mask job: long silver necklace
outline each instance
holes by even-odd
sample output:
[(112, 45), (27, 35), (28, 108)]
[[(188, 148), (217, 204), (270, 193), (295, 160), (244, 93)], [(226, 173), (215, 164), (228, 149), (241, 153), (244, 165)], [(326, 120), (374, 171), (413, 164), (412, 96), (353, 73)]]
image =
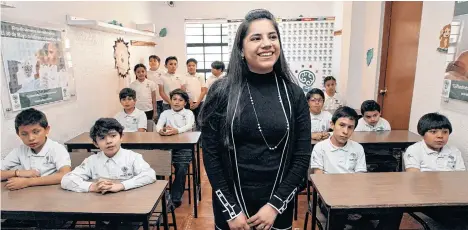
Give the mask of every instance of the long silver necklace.
[(290, 127), (286, 112), (284, 108), (283, 100), (282, 100), (279, 88), (278, 80), (275, 73), (275, 79), (277, 88), (278, 98), (279, 101), (282, 106), (283, 112), (285, 117), (287, 128), (285, 133), (281, 139), (277, 144), (272, 147), (270, 145), (267, 141), (263, 133), (254, 104), (255, 104), (253, 100), (249, 85), (247, 81), (247, 85), (249, 96), (254, 112), (257, 123), (257, 128), (259, 131), (265, 143), (269, 149), (269, 150), (273, 151), (277, 149), (278, 147), (288, 134)]

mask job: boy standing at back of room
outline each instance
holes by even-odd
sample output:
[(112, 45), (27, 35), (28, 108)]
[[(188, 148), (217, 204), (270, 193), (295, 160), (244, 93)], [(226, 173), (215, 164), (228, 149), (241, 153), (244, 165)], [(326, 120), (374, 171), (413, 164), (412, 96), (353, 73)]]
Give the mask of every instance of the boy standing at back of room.
[(136, 99), (136, 91), (130, 88), (125, 88), (120, 91), (119, 96), (123, 109), (115, 115), (115, 119), (124, 127), (124, 132), (146, 132), (147, 128), (147, 119), (146, 114), (142, 111), (135, 107)]
[[(205, 84), (205, 80), (203, 75), (196, 73), (197, 69), (197, 61), (192, 58), (188, 59), (186, 64), (187, 66), (187, 73), (186, 77), (187, 87), (187, 92), (189, 96), (189, 101), (190, 109), (194, 113), (195, 121), (197, 120), (198, 115), (204, 99), (207, 92), (207, 88)], [(197, 124), (196, 126), (198, 129), (198, 123), (194, 122)]]
[(59, 184), (63, 176), (67, 173), (71, 171), (71, 162), (69, 153), (64, 146), (54, 141), (47, 137), (50, 129), (47, 119), (44, 113), (35, 109), (31, 108), (22, 111), (15, 117), (15, 129), (23, 144), (9, 153), (1, 162), (1, 180), (8, 180), (5, 187), (10, 190), (15, 190), (33, 186)]
[[(403, 156), (406, 172), (427, 172), (450, 171), (466, 171), (466, 169), (461, 151), (455, 147), (447, 145), (449, 136), (452, 132), (452, 126), (448, 118), (443, 115), (436, 113), (428, 113), (421, 117), (417, 125), (418, 132), (424, 139), (410, 146), (409, 146)], [(466, 229), (468, 225), (466, 218), (468, 214), (467, 210), (456, 210), (440, 207), (436, 210), (423, 212), (428, 216), (440, 223), (444, 225), (444, 229)]]
[(185, 76), (177, 74), (176, 71), (178, 66), (178, 62), (177, 57), (171, 56), (166, 58), (165, 62), (165, 66), (167, 69), (167, 73), (161, 75), (161, 81), (157, 84), (159, 84), (159, 92), (163, 100), (163, 110), (167, 110), (171, 108), (170, 104), (171, 100), (169, 97), (170, 92), (176, 89), (181, 89), (185, 91), (186, 89), (186, 80)]
[(391, 127), (388, 121), (385, 119), (381, 117), (381, 110), (380, 106), (376, 101), (372, 100), (367, 100), (362, 103), (361, 108), (361, 112), (363, 116), (363, 117), (359, 119), (358, 124), (355, 130), (356, 131), (390, 131)]
[(206, 80), (206, 86), (208, 90), (212, 84), (217, 80), (221, 79), (223, 77), (223, 73), (225, 69), (225, 65), (223, 62), (219, 61), (214, 61), (211, 65), (211, 71), (212, 75)]
[[(192, 130), (195, 120), (192, 110), (184, 109), (189, 100), (188, 94), (179, 88), (170, 93), (171, 101), (171, 109), (163, 112), (156, 126), (156, 131), (163, 136), (175, 135)], [(192, 154), (190, 149), (172, 149), (172, 160), (175, 171), (175, 178), (172, 185), (171, 193), (171, 197), (175, 207), (179, 207), (182, 202), (182, 197), (184, 190), (186, 175), (188, 171), (189, 164), (192, 160)]]
[(61, 185), (63, 189), (79, 192), (94, 192), (98, 193), (117, 192), (124, 190), (129, 190), (156, 182), (156, 176), (155, 172), (143, 158), (142, 155), (133, 151), (121, 148), (121, 142), (124, 127), (114, 118), (101, 118), (95, 122), (94, 126), (90, 129), (90, 136), (93, 142), (101, 151), (87, 158), (77, 167), (71, 172), (67, 174), (62, 178)]
[[(156, 85), (159, 85), (161, 80), (161, 75), (165, 74), (166, 72), (160, 68), (160, 59), (159, 57), (155, 55), (151, 55), (150, 57), (149, 55), (149, 64), (150, 68), (147, 73), (148, 79), (156, 83)], [(163, 100), (161, 96), (160, 97), (159, 89), (155, 92), (156, 96), (157, 110), (158, 119), (163, 110), (162, 105), (163, 107)]]

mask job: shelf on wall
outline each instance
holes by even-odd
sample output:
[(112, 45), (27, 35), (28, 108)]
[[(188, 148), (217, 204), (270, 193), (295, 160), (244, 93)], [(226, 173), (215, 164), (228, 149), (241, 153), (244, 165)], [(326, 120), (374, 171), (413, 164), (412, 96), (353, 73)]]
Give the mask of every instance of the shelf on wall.
[(11, 3), (4, 1), (0, 1), (1, 8), (14, 8), (16, 7), (11, 4)]
[(140, 35), (144, 36), (155, 37), (155, 33), (148, 32), (115, 25), (104, 22), (99, 21), (80, 18), (68, 15), (67, 16), (67, 24), (71, 26), (75, 26), (79, 27), (88, 28), (92, 29), (111, 33), (126, 34)]

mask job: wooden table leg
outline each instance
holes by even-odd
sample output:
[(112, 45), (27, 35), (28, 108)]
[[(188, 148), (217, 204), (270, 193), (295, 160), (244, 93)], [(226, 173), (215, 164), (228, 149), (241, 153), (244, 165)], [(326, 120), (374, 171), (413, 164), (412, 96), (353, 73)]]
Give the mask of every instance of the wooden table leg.
[(311, 218), (312, 222), (311, 229), (315, 230), (317, 222), (317, 216), (316, 218), (317, 212), (317, 193), (315, 189), (314, 189), (312, 194), (313, 198), (312, 207), (312, 216)]
[(197, 161), (195, 157), (195, 146), (196, 145), (192, 146), (192, 170), (193, 192), (193, 197), (194, 203), (193, 201), (194, 211), (194, 218), (198, 218), (198, 212), (197, 208), (198, 204), (197, 192), (198, 188), (197, 179)]

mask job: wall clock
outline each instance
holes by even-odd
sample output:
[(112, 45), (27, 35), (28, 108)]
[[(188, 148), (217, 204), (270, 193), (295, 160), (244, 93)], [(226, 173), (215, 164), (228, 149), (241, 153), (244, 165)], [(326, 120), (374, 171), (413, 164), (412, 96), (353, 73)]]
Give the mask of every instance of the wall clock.
[(124, 78), (129, 74), (130, 68), (130, 61), (129, 63), (130, 54), (128, 48), (128, 42), (125, 42), (122, 38), (118, 38), (115, 42), (114, 48), (114, 52), (115, 66), (120, 77)]

